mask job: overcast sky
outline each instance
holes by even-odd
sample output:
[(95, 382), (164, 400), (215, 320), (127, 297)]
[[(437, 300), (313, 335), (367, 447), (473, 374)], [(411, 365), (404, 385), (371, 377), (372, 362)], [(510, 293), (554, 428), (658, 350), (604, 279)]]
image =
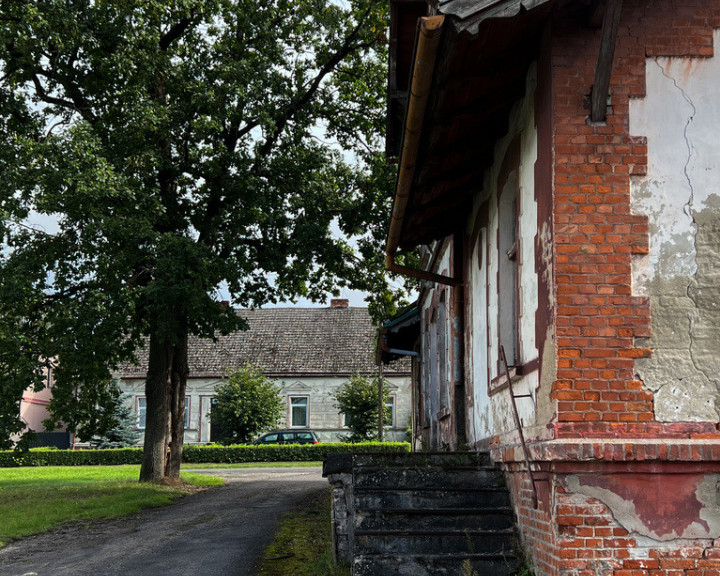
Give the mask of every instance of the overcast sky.
[[(44, 232), (52, 234), (58, 232), (57, 218), (51, 215), (39, 214), (34, 212), (27, 218), (27, 223), (33, 227)], [(303, 298), (298, 300), (295, 304), (289, 302), (274, 304), (266, 304), (263, 308), (290, 307), (325, 307), (330, 305), (330, 300), (334, 297), (329, 295), (325, 302), (315, 303)], [(367, 303), (363, 301), (367, 294), (356, 290), (342, 289), (338, 298), (348, 298), (350, 307), (367, 307)], [(218, 292), (221, 300), (229, 300), (229, 293), (225, 287), (221, 287)]]

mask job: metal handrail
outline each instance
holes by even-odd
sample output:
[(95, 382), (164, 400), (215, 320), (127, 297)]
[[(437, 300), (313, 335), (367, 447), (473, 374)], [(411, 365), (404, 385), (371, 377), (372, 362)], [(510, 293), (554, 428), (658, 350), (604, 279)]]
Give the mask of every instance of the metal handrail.
[(532, 496), (533, 506), (536, 510), (538, 506), (538, 496), (535, 482), (535, 478), (530, 463), (529, 451), (526, 443), (522, 429), (522, 424), (519, 417), (515, 400), (516, 398), (513, 389), (512, 380), (503, 345), (500, 349), (501, 360), (505, 369), (505, 375), (508, 381), (508, 385), (514, 417), (518, 432), (523, 452), (525, 462), (530, 479), (532, 490)]

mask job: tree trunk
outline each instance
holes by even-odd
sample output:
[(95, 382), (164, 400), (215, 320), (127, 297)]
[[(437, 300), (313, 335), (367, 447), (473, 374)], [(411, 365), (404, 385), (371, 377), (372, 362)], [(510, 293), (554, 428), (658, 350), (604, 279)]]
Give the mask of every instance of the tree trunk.
[(187, 379), (189, 371), (188, 364), (188, 343), (187, 322), (183, 320), (174, 350), (171, 372), (170, 388), (171, 392), (170, 399), (170, 442), (167, 463), (165, 469), (165, 477), (176, 481), (179, 477), (182, 459), (182, 452), (184, 440), (185, 418), (185, 396)]
[(378, 388), (378, 441), (383, 443), (384, 437), (384, 411), (385, 407), (384, 398), (384, 382), (383, 365), (381, 361), (379, 365)]
[(168, 382), (173, 359), (173, 348), (168, 341), (161, 342), (157, 334), (150, 335), (148, 369), (145, 388), (146, 400), (146, 420), (143, 455), (140, 476), (140, 482), (159, 482), (165, 477), (166, 449), (168, 441), (168, 415), (169, 411)]

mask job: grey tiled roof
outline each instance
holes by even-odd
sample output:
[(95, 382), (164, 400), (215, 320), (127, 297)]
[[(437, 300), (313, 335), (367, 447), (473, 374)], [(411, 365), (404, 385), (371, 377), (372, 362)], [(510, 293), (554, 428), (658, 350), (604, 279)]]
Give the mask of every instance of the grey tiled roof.
[[(249, 329), (218, 338), (218, 342), (190, 337), (189, 358), (190, 377), (223, 377), (226, 371), (249, 361), (260, 366), (267, 376), (318, 375), (347, 375), (357, 373), (374, 374), (378, 371), (374, 363), (375, 343), (375, 330), (366, 308), (350, 307), (346, 308), (281, 308), (246, 310), (238, 310), (238, 314), (246, 318)], [(122, 365), (117, 373), (119, 377), (144, 379), (147, 367), (147, 350), (138, 350), (139, 365)], [(408, 361), (404, 360), (385, 367), (385, 375), (408, 374), (410, 370)]]

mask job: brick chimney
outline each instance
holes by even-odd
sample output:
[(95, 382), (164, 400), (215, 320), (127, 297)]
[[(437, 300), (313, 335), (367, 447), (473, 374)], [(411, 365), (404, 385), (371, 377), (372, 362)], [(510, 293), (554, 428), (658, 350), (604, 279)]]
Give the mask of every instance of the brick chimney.
[(335, 308), (348, 308), (349, 304), (349, 299), (343, 299), (333, 298), (330, 303), (330, 307), (334, 309)]

